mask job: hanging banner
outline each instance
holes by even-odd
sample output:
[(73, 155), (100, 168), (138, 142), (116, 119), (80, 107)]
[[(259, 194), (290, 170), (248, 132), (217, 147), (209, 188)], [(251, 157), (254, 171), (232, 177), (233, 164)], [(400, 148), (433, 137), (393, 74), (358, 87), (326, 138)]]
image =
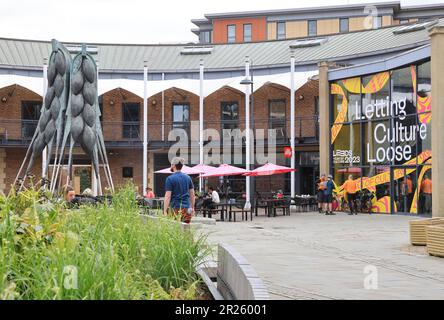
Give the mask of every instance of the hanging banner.
[[(372, 213), (383, 213), (388, 214), (391, 212), (390, 209), (391, 198), (388, 196), (387, 196), (380, 199), (373, 204), (371, 209)], [(395, 208), (394, 209), (395, 213), (397, 211), (396, 204), (395, 202), (394, 204)]]
[[(417, 79), (416, 68), (413, 64), (411, 67), (411, 73), (413, 84), (414, 94), (417, 100), (417, 112), (419, 115), (419, 121), (423, 124), (429, 124), (431, 121), (431, 117), (432, 117), (431, 113), (427, 113), (425, 112), (431, 112), (431, 96), (421, 97), (417, 92)], [(421, 114), (423, 113), (427, 114)]]
[[(371, 191), (377, 186), (382, 184), (389, 183), (391, 179), (390, 171), (385, 172), (369, 178), (367, 177), (354, 180), (356, 190), (362, 190), (367, 189)], [(414, 166), (423, 164), (432, 157), (432, 151), (428, 150), (423, 152), (417, 157), (405, 163), (404, 162), (404, 166)], [(406, 170), (402, 169), (398, 169), (394, 170), (394, 180), (398, 180), (416, 171), (416, 168), (410, 168)], [(343, 194), (343, 187), (335, 187), (337, 194)]]
[(348, 111), (348, 101), (346, 96), (342, 87), (336, 84), (332, 84), (331, 87), (331, 94), (340, 95), (342, 96), (342, 102), (339, 114), (338, 115), (331, 130), (331, 143), (333, 144), (342, 128), (342, 123), (345, 122)]

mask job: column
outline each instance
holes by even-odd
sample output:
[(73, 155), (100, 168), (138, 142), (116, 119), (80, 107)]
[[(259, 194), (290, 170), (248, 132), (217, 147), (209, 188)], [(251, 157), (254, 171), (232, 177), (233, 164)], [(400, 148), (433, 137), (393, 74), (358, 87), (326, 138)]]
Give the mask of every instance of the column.
[[(199, 86), (200, 90), (199, 91), (199, 128), (200, 132), (199, 139), (199, 162), (200, 164), (204, 164), (204, 152), (203, 148), (204, 144), (204, 132), (203, 134), (204, 128), (204, 124), (203, 126), (204, 118), (204, 63), (202, 59), (200, 61)], [(203, 179), (200, 175), (199, 180), (199, 192), (202, 193), (203, 191)]]
[(432, 174), (433, 192), (432, 196), (433, 202), (433, 217), (444, 217), (444, 199), (443, 195), (444, 189), (444, 162), (441, 170), (441, 159), (444, 159), (444, 139), (442, 139), (442, 133), (444, 129), (444, 111), (442, 107), (444, 104), (444, 79), (442, 75), (444, 74), (444, 27), (438, 26), (431, 29), (430, 33), (431, 41), (431, 67), (432, 89), (432, 145), (433, 155)]
[(319, 131), (319, 142), (320, 164), (320, 174), (330, 174), (330, 145), (330, 106), (329, 108), (330, 94), (328, 76), (328, 68), (329, 66), (327, 62), (322, 62), (318, 65), (319, 69), (319, 112), (320, 118)]
[[(291, 165), (291, 169), (295, 169), (296, 164), (295, 153), (295, 85), (294, 81), (295, 65), (295, 58), (292, 52), (291, 59), (291, 77), (290, 75), (291, 82), (290, 86), (291, 90), (291, 110), (290, 114), (291, 120), (290, 127), (291, 125), (291, 134), (290, 145), (292, 150)], [(293, 199), (295, 196), (295, 174), (294, 170), (291, 174), (291, 198)]]
[[(251, 153), (250, 120), (250, 99), (251, 89), (250, 85), (245, 85), (245, 119), (246, 141), (246, 170), (250, 170), (251, 157)], [(251, 209), (251, 192), (250, 177), (246, 177), (246, 198), (245, 209)], [(250, 76), (250, 62), (249, 57), (246, 57), (245, 68), (245, 76), (247, 80)]]
[(143, 117), (144, 115), (143, 124), (143, 179), (143, 187), (142, 194), (144, 194), (147, 187), (147, 173), (148, 151), (148, 99), (147, 85), (148, 77), (148, 72), (147, 61), (144, 61), (144, 90), (143, 113)]

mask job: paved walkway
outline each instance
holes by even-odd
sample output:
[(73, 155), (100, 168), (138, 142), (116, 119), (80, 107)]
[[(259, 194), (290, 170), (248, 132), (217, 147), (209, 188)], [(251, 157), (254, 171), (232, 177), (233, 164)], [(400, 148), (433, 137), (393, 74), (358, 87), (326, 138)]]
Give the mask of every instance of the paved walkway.
[[(266, 284), (272, 299), (444, 299), (444, 259), (427, 256), (424, 247), (413, 247), (409, 245), (408, 222), (414, 217), (382, 215), (369, 215), (349, 216), (345, 214), (334, 216), (326, 216), (315, 213), (298, 213), (288, 217), (281, 216), (274, 218), (258, 217), (252, 222), (223, 223), (219, 222), (214, 226), (204, 226), (209, 232), (209, 242), (215, 245), (221, 241), (230, 244), (246, 257)], [(363, 273), (366, 267), (373, 272), (376, 266), (378, 290), (365, 290), (364, 285), (367, 274)]]

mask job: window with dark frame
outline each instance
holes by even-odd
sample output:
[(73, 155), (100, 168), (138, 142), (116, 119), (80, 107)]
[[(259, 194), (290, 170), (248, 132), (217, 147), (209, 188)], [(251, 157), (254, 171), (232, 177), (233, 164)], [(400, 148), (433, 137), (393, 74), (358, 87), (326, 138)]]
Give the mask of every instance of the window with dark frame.
[(40, 117), (40, 113), (42, 105), (42, 103), (38, 101), (22, 101), (22, 139), (32, 139), (36, 129), (37, 129), (38, 121)]
[(122, 103), (122, 112), (123, 130), (122, 134), (123, 138), (130, 139), (136, 139), (140, 138), (140, 103)]
[(228, 25), (227, 28), (227, 42), (230, 43), (235, 43), (236, 41), (236, 25)]
[(238, 102), (221, 102), (221, 120), (222, 130), (231, 130), (238, 129), (239, 127), (239, 107)]
[(125, 178), (133, 178), (133, 167), (123, 167), (122, 170), (122, 177)]
[(317, 20), (309, 20), (308, 23), (308, 36), (317, 36)]
[(244, 37), (243, 41), (246, 42), (251, 42), (252, 40), (252, 24), (244, 24), (243, 27), (243, 37)]
[(282, 139), (286, 138), (286, 100), (269, 100), (269, 129), (275, 129), (276, 139)]
[(349, 32), (349, 19), (347, 18), (341, 18), (340, 21), (340, 33), (345, 33)]
[(190, 117), (190, 108), (189, 104), (178, 103), (174, 103), (172, 107), (173, 108), (172, 112), (173, 116), (173, 129), (183, 129), (187, 131), (188, 131), (189, 127)]
[(201, 31), (200, 34), (200, 42), (203, 43), (211, 43), (211, 31)]
[(286, 26), (285, 22), (278, 22), (277, 25), (277, 39), (279, 40), (286, 39)]

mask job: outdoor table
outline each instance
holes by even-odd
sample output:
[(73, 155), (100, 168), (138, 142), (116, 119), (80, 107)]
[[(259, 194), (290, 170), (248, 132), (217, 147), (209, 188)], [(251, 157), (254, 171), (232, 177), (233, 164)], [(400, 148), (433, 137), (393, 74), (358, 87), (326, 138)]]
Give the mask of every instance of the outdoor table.
[[(219, 209), (220, 207), (223, 210), (221, 216), (221, 220), (224, 221), (224, 216), (227, 215), (228, 217), (228, 212), (231, 211), (233, 205), (236, 205), (232, 203), (218, 203), (220, 204), (215, 204), (215, 207)], [(227, 218), (229, 218), (229, 221), (231, 221), (231, 216)]]
[(316, 200), (317, 197), (315, 196), (311, 196), (307, 197), (301, 196), (296, 195), (294, 199), (296, 205), (298, 202), (298, 201), (295, 200), (299, 200), (299, 204), (299, 205), (301, 208), (302, 211), (305, 206), (308, 210), (309, 205), (310, 207), (311, 200)]
[(267, 202), (267, 216), (270, 217), (272, 216), (273, 206), (280, 203), (285, 201), (285, 199), (284, 198), (280, 199), (272, 198), (274, 199), (267, 199), (263, 200), (266, 204)]

